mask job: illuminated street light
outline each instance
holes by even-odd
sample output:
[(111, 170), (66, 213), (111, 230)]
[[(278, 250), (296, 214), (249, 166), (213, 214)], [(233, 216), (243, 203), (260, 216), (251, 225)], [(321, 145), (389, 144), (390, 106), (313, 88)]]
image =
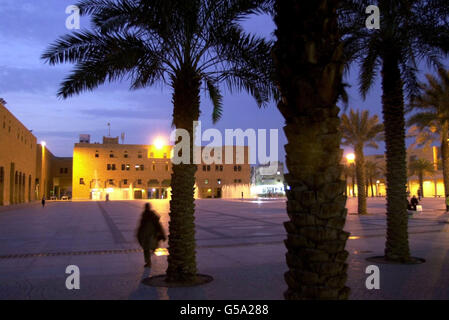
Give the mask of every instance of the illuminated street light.
[(46, 142), (44, 141), (41, 142), (42, 147), (46, 148), (44, 147), (46, 147)]
[(355, 154), (353, 153), (349, 153), (351, 154), (347, 154), (346, 157), (347, 161), (350, 163), (355, 161)]
[(159, 150), (163, 148), (165, 144), (163, 139), (161, 138), (157, 138), (154, 142), (154, 146)]

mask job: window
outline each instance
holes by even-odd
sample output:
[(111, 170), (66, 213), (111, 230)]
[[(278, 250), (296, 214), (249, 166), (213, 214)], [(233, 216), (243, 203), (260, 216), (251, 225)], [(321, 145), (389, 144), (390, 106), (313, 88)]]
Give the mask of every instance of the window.
[(60, 168), (60, 174), (64, 173), (63, 172), (63, 168)]
[(79, 183), (80, 185), (84, 185), (85, 183), (84, 182), (84, 178), (80, 178)]
[(209, 180), (207, 179), (205, 179), (204, 183), (207, 185), (209, 182)]
[(222, 183), (221, 179), (217, 179), (217, 184), (221, 185), (221, 181)]
[(124, 158), (128, 158), (129, 156), (128, 157), (128, 153), (126, 150), (124, 153)]
[(126, 164), (122, 164), (121, 166), (121, 170), (124, 171), (125, 171), (126, 166), (124, 165)]
[(144, 165), (140, 165), (140, 170), (143, 171), (144, 171)]
[(64, 173), (67, 174), (68, 172), (68, 168), (64, 168)]
[(234, 166), (234, 170), (236, 173), (237, 169), (237, 166)]
[(112, 170), (115, 171), (116, 169), (116, 165), (114, 164), (112, 164)]
[(111, 186), (112, 185), (115, 183), (113, 183), (113, 179), (109, 179), (108, 182)]
[(203, 165), (203, 171), (206, 171), (207, 169), (206, 165)]
[(124, 185), (128, 185), (128, 180), (126, 179), (123, 180)]
[(239, 164), (238, 169), (238, 171), (242, 171), (242, 168)]
[(209, 165), (207, 165), (207, 171), (211, 171), (211, 166)]
[(169, 166), (167, 163), (165, 166), (165, 171), (168, 172), (169, 170)]
[(152, 166), (152, 170), (155, 171), (156, 171), (156, 167), (154, 163)]
[(130, 166), (128, 163), (126, 166), (126, 170), (129, 171), (130, 170)]
[(110, 165), (112, 164), (107, 164), (107, 170), (110, 171), (112, 166)]
[(110, 158), (114, 158), (114, 154), (112, 153), (110, 153)]
[(140, 185), (142, 184), (142, 180), (140, 179), (138, 179), (137, 184)]
[(140, 151), (138, 154), (138, 158), (142, 158), (142, 153)]

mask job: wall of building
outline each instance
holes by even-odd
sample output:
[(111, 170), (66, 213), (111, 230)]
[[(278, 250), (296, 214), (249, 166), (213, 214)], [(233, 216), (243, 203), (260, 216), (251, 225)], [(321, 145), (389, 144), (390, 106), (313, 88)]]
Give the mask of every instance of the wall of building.
[[(153, 198), (166, 199), (170, 197), (170, 189), (172, 165), (170, 160), (172, 149), (169, 145), (158, 149), (156, 146), (142, 145), (127, 145), (115, 143), (97, 144), (79, 143), (75, 145), (73, 159), (73, 199), (78, 200), (104, 200), (108, 193), (110, 200), (143, 199)], [(241, 188), (236, 188), (234, 194), (241, 196), (241, 192), (246, 192), (250, 183), (250, 166), (246, 156), (243, 164), (226, 164), (226, 150), (223, 148), (222, 157), (223, 164), (199, 164), (196, 176), (196, 197), (203, 198), (224, 197), (223, 187), (231, 185), (235, 186), (239, 185), (244, 186), (245, 191)], [(249, 154), (246, 146), (243, 150), (244, 154)], [(228, 191), (225, 196), (233, 195)]]
[(6, 205), (30, 202), (35, 200), (36, 156), (36, 148), (37, 150), (36, 138), (25, 126), (8, 111), (4, 105), (0, 103), (0, 205)]

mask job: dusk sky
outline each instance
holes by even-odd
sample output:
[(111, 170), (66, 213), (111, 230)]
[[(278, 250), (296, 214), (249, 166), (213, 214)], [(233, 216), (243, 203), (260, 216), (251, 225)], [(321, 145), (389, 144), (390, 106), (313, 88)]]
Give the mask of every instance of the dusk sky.
[[(1, 68), (0, 87), (0, 96), (7, 101), (6, 107), (28, 128), (36, 135), (39, 141), (45, 140), (50, 150), (57, 156), (71, 156), (74, 144), (82, 133), (91, 134), (93, 141), (101, 141), (102, 136), (108, 133), (107, 123), (111, 122), (111, 136), (120, 136), (121, 132), (126, 132), (125, 144), (149, 144), (159, 135), (168, 136), (171, 130), (171, 121), (172, 109), (170, 88), (162, 86), (130, 91), (126, 82), (105, 85), (92, 92), (87, 92), (66, 100), (62, 100), (56, 97), (60, 82), (67, 76), (72, 66), (68, 65), (53, 67), (47, 65), (39, 58), (45, 49), (60, 36), (71, 31), (66, 29), (65, 22), (68, 15), (64, 12), (67, 6), (76, 3), (72, 0), (1, 0), (0, 7), (1, 16), (0, 23), (0, 64)], [(273, 102), (266, 108), (260, 110), (252, 98), (244, 93), (230, 93), (225, 91), (223, 119), (213, 127), (211, 120), (211, 104), (206, 97), (202, 96), (202, 114), (201, 118), (203, 130), (212, 127), (222, 130), (226, 128), (282, 129), (283, 119)], [(357, 90), (356, 80), (357, 72), (352, 72), (346, 82), (353, 86), (349, 89), (350, 100), (349, 107), (367, 109), (381, 117), (380, 89), (379, 78), (366, 101), (362, 101)], [(244, 25), (248, 31), (271, 37), (275, 27), (270, 17), (251, 17)], [(280, 131), (280, 159), (284, 161), (283, 145), (287, 142), (281, 129)], [(82, 19), (80, 28), (89, 27), (89, 19)]]

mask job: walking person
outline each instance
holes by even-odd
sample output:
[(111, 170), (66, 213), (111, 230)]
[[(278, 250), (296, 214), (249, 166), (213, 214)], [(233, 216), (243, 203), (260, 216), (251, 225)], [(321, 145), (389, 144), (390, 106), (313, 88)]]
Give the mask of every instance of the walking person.
[(45, 207), (45, 203), (46, 201), (44, 196), (41, 201), (43, 209)]
[(143, 211), (137, 232), (137, 237), (138, 241), (144, 252), (145, 267), (150, 268), (151, 266), (151, 256), (156, 248), (157, 250), (159, 241), (166, 241), (166, 236), (163, 228), (160, 222), (160, 218), (151, 208), (150, 204), (146, 202), (144, 211)]

